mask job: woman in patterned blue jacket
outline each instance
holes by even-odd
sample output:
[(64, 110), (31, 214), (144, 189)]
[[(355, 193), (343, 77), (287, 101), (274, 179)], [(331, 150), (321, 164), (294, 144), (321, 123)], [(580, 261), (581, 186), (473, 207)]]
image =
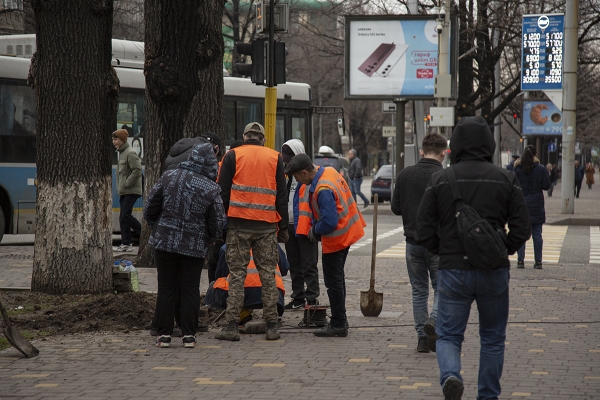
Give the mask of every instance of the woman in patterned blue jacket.
[(148, 243), (155, 249), (158, 278), (157, 312), (158, 316), (157, 347), (169, 347), (174, 324), (174, 316), (178, 290), (181, 297), (181, 325), (184, 347), (194, 347), (200, 300), (199, 291), (200, 276), (209, 244), (215, 241), (221, 234), (226, 218), (220, 194), (220, 187), (215, 182), (218, 171), (217, 159), (210, 144), (204, 143), (195, 145), (187, 161), (181, 162), (176, 169), (165, 171), (146, 199), (144, 210), (144, 217), (153, 230)]

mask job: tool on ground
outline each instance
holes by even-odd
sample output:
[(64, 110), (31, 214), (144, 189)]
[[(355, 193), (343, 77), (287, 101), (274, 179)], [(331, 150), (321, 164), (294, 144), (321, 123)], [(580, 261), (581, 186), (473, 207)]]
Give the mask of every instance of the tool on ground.
[(376, 249), (377, 227), (378, 195), (375, 193), (373, 204), (374, 204), (373, 227), (372, 255), (371, 260), (371, 268), (370, 287), (368, 291), (361, 291), (360, 302), (361, 311), (364, 316), (368, 316), (377, 317), (381, 313), (383, 304), (383, 293), (379, 293), (374, 291), (375, 279)]
[(304, 316), (299, 326), (302, 327), (310, 328), (311, 326), (316, 327), (321, 327), (326, 326), (328, 322), (327, 319), (326, 306), (318, 305), (306, 305), (304, 311)]
[(7, 312), (0, 297), (0, 311), (3, 318), (6, 326), (3, 330), (4, 335), (12, 346), (18, 350), (28, 358), (36, 357), (39, 353), (39, 350), (26, 340), (10, 322)]

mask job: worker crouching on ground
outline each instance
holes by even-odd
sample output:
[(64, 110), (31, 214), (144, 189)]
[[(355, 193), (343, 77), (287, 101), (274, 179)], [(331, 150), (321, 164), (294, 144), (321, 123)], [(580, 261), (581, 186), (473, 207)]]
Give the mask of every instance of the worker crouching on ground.
[(227, 215), (226, 258), (230, 271), (230, 278), (226, 314), (226, 327), (214, 337), (220, 340), (239, 341), (238, 321), (244, 298), (244, 285), (251, 252), (262, 283), (263, 317), (267, 325), (266, 340), (279, 340), (277, 306), (278, 293), (275, 280), (275, 270), (278, 260), (277, 242), (288, 242), (288, 215), (287, 211), (288, 197), (282, 157), (278, 152), (263, 146), (265, 140), (264, 129), (259, 123), (253, 122), (246, 126), (244, 132), (244, 144), (228, 152), (223, 159), (218, 182), (221, 188), (221, 195)]
[(310, 230), (308, 236), (311, 241), (321, 240), (322, 244), (322, 259), (324, 282), (327, 289), (331, 310), (331, 317), (329, 325), (323, 329), (312, 332), (318, 337), (346, 337), (348, 333), (348, 326), (345, 307), (346, 291), (344, 267), (350, 246), (364, 236), (364, 228), (366, 224), (358, 210), (350, 190), (345, 181), (333, 168), (318, 168), (314, 166), (309, 156), (305, 154), (299, 154), (292, 158), (285, 170), (286, 175), (293, 174), (298, 182), (309, 185), (310, 208), (314, 216), (313, 225)]
[[(205, 304), (216, 308), (225, 309), (228, 296), (230, 276), (226, 258), (226, 245), (223, 245), (220, 250), (217, 268), (215, 274), (216, 280), (210, 283), (204, 301)], [(247, 274), (244, 283), (244, 293), (243, 308), (240, 314), (239, 324), (241, 325), (252, 319), (249, 309), (258, 309), (263, 308), (262, 297), (262, 284), (255, 263), (251, 254), (249, 265), (247, 267)], [(277, 245), (279, 257), (279, 261), (276, 267), (275, 274), (275, 282), (279, 294), (277, 304), (277, 312), (280, 317), (284, 312), (284, 305), (285, 287), (281, 276), (287, 275), (289, 268), (289, 264), (285, 254), (281, 248)]]

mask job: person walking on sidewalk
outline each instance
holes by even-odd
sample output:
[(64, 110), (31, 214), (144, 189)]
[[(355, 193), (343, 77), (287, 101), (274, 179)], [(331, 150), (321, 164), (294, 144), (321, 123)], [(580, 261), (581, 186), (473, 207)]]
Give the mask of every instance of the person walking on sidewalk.
[(331, 317), (329, 325), (325, 328), (313, 332), (314, 335), (321, 337), (347, 337), (348, 329), (345, 303), (346, 297), (346, 291), (344, 267), (350, 246), (364, 236), (364, 229), (366, 225), (362, 216), (358, 210), (352, 194), (345, 181), (335, 169), (330, 167), (316, 168), (307, 154), (299, 154), (292, 158), (285, 170), (286, 174), (293, 174), (297, 181), (308, 186), (310, 209), (314, 216), (314, 221), (308, 235), (311, 242), (322, 241), (322, 259), (324, 282), (327, 289), (331, 310)]
[(179, 163), (177, 168), (164, 172), (148, 196), (144, 209), (144, 217), (153, 230), (148, 243), (154, 248), (158, 274), (157, 317), (157, 347), (170, 347), (171, 337), (174, 327), (174, 320), (176, 305), (180, 296), (180, 323), (184, 347), (194, 347), (200, 302), (199, 287), (201, 273), (209, 244), (214, 242), (221, 234), (225, 221), (225, 215), (220, 194), (220, 188), (215, 182), (218, 171), (217, 161), (211, 145), (207, 143), (195, 144), (187, 161)]
[[(545, 221), (545, 208), (543, 190), (548, 190), (550, 187), (550, 180), (547, 168), (540, 164), (539, 160), (536, 156), (536, 148), (532, 144), (526, 147), (520, 160), (516, 161), (514, 171), (518, 178), (528, 207), (533, 238), (535, 262), (534, 269), (542, 269), (542, 253), (543, 247), (542, 228)], [(525, 248), (525, 243), (518, 251), (518, 259), (517, 268), (524, 268)]]
[(575, 183), (575, 194), (576, 198), (579, 198), (579, 196), (582, 184), (583, 178), (585, 173), (583, 168), (578, 160), (577, 159), (574, 163)]
[(588, 185), (588, 189), (592, 189), (592, 185), (594, 184), (594, 175), (596, 171), (592, 164), (593, 163), (588, 162), (585, 169), (586, 183)]
[(127, 130), (120, 129), (112, 133), (112, 142), (119, 154), (116, 176), (117, 191), (119, 195), (120, 211), (119, 219), (121, 234), (121, 245), (114, 249), (118, 252), (128, 252), (133, 250), (132, 239), (132, 231), (138, 239), (141, 233), (141, 224), (132, 214), (133, 207), (135, 203), (142, 195), (142, 169), (140, 160), (136, 152), (132, 149), (127, 140), (128, 134)]
[(367, 197), (361, 192), (361, 187), (363, 180), (362, 166), (361, 161), (358, 157), (356, 149), (350, 149), (348, 153), (348, 157), (350, 161), (350, 166), (348, 172), (348, 177), (350, 180), (350, 187), (352, 195), (355, 201), (356, 201), (357, 194), (364, 202), (365, 209), (369, 205), (369, 201)]
[[(501, 392), (500, 382), (504, 361), (506, 333), (509, 308), (509, 271), (510, 263), (507, 256), (496, 269), (484, 271), (481, 266), (471, 265), (456, 227), (455, 203), (447, 172), (443, 170), (433, 175), (423, 197), (417, 216), (417, 239), (432, 253), (439, 253), (438, 286), (439, 299), (436, 332), (438, 336), (437, 347), (437, 358), (440, 371), (440, 383), (446, 400), (461, 400), (464, 389), (463, 378), (461, 374), (461, 350), (473, 300), (477, 303), (481, 349), (480, 353), (478, 383), (478, 399), (497, 399)], [(529, 213), (516, 175), (493, 164), (492, 159), (495, 148), (495, 143), (487, 121), (480, 117), (462, 117), (454, 129), (450, 142), (451, 155), (451, 168), (455, 174), (461, 198), (494, 227), (503, 231), (507, 223), (509, 231), (506, 240), (508, 254), (514, 254), (530, 236)]]
[[(422, 353), (435, 352), (437, 336), (435, 332), (438, 304), (437, 277), (439, 257), (422, 246), (416, 238), (417, 218), (417, 212), (429, 180), (434, 173), (443, 169), (441, 162), (444, 160), (447, 146), (446, 138), (437, 133), (433, 133), (425, 136), (422, 143), (421, 158), (417, 164), (403, 169), (398, 175), (392, 199), (391, 209), (394, 214), (402, 216), (406, 246), (406, 260), (408, 273), (412, 289), (413, 312), (415, 328), (418, 338), (417, 351)], [(434, 292), (434, 298), (430, 315), (428, 311), (429, 286), (430, 282)]]
[[(291, 310), (304, 310), (305, 304), (316, 305), (320, 294), (318, 270), (317, 266), (318, 260), (318, 242), (311, 242), (308, 238), (308, 233), (311, 227), (313, 216), (309, 206), (307, 186), (297, 182), (293, 175), (287, 175), (288, 182), (287, 186), (289, 195), (288, 206), (289, 223), (288, 228), (289, 238), (285, 245), (287, 257), (290, 264), (290, 273), (292, 284), (291, 300), (284, 308)], [(296, 154), (305, 154), (304, 144), (298, 139), (291, 139), (283, 144), (281, 153), (285, 167), (290, 161)]]
[(547, 192), (548, 193), (548, 197), (552, 197), (553, 190), (557, 182), (557, 171), (553, 166), (551, 163), (548, 163), (546, 167), (549, 173), (550, 187)]
[(277, 306), (278, 292), (275, 280), (275, 269), (279, 259), (277, 248), (277, 241), (284, 243), (288, 241), (288, 198), (282, 158), (279, 153), (264, 146), (265, 134), (263, 126), (255, 121), (244, 127), (244, 144), (228, 152), (223, 159), (218, 180), (225, 209), (227, 213), (226, 260), (230, 270), (230, 279), (226, 313), (226, 327), (214, 337), (220, 340), (239, 341), (238, 321), (244, 298), (244, 284), (251, 253), (262, 284), (263, 316), (267, 326), (266, 340), (279, 340)]

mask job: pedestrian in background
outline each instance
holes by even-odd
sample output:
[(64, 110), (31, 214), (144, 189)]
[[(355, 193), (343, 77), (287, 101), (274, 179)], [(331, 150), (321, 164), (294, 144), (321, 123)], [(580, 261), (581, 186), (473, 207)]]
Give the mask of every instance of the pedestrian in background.
[(344, 267), (350, 246), (364, 236), (364, 228), (366, 224), (357, 208), (356, 203), (346, 182), (334, 168), (328, 167), (315, 167), (307, 154), (299, 154), (292, 158), (285, 170), (286, 174), (293, 174), (297, 181), (309, 187), (309, 205), (314, 217), (314, 221), (308, 235), (309, 239), (313, 242), (320, 240), (322, 244), (322, 259), (324, 282), (327, 289), (331, 311), (331, 317), (329, 325), (323, 329), (312, 332), (317, 337), (346, 337), (348, 333), (348, 328), (345, 303), (346, 297), (346, 291)]
[(579, 196), (582, 184), (583, 178), (585, 174), (584, 170), (582, 166), (580, 166), (580, 163), (577, 159), (574, 163), (575, 185), (575, 194), (576, 198), (579, 198)]
[(513, 153), (511, 162), (506, 166), (506, 169), (510, 171), (514, 171), (514, 165), (516, 161), (520, 158), (520, 155), (516, 154), (514, 154)]
[(546, 167), (549, 173), (550, 187), (548, 190), (548, 197), (552, 197), (553, 190), (557, 182), (557, 169), (550, 163), (548, 163)]
[[(521, 158), (516, 162), (514, 171), (518, 178), (528, 207), (534, 247), (535, 269), (542, 269), (542, 251), (543, 247), (542, 228), (545, 221), (545, 208), (543, 190), (548, 190), (550, 187), (550, 180), (547, 168), (540, 164), (539, 160), (536, 156), (536, 148), (532, 145), (528, 145), (525, 149)], [(525, 244), (518, 249), (518, 259), (517, 268), (524, 268)]]
[(277, 241), (284, 243), (288, 241), (288, 198), (282, 158), (279, 153), (264, 146), (265, 134), (263, 126), (255, 121), (246, 126), (243, 133), (244, 144), (228, 152), (223, 159), (218, 181), (221, 188), (221, 194), (227, 215), (226, 260), (230, 270), (230, 278), (226, 314), (226, 327), (214, 337), (219, 340), (240, 341), (238, 322), (244, 298), (244, 284), (251, 255), (258, 271), (262, 285), (263, 317), (266, 323), (266, 340), (279, 340), (277, 306), (278, 292), (275, 280), (275, 270), (279, 257), (277, 249)]
[[(441, 162), (443, 161), (446, 153), (447, 143), (445, 138), (437, 133), (425, 135), (420, 152), (421, 158), (417, 164), (403, 169), (398, 175), (392, 199), (391, 209), (394, 214), (402, 216), (406, 246), (406, 260), (408, 273), (412, 289), (413, 312), (415, 328), (418, 338), (417, 351), (422, 353), (435, 352), (437, 336), (435, 332), (438, 304), (437, 277), (439, 257), (429, 251), (421, 245), (416, 237), (417, 219), (417, 212), (429, 180), (434, 173), (443, 169)], [(431, 313), (428, 312), (429, 283), (435, 293)]]
[(588, 189), (592, 189), (592, 185), (594, 184), (594, 179), (595, 169), (592, 165), (592, 163), (588, 162), (585, 169), (586, 183), (588, 185)]
[(201, 273), (209, 244), (213, 243), (221, 234), (225, 221), (225, 216), (219, 188), (215, 181), (218, 171), (217, 161), (211, 145), (207, 143), (200, 143), (195, 145), (187, 161), (179, 163), (177, 168), (164, 172), (148, 196), (144, 209), (144, 217), (152, 230), (148, 244), (155, 249), (158, 278), (157, 313), (157, 347), (170, 347), (174, 324), (175, 310), (179, 295), (181, 301), (180, 310), (180, 322), (184, 347), (194, 347), (200, 302), (199, 287)]
[[(417, 238), (431, 253), (439, 253), (438, 286), (439, 299), (436, 332), (438, 336), (437, 347), (437, 358), (440, 371), (440, 383), (446, 400), (461, 399), (464, 389), (463, 378), (461, 374), (461, 350), (473, 300), (477, 303), (481, 346), (478, 381), (478, 399), (497, 399), (501, 392), (500, 382), (504, 362), (506, 331), (509, 308), (509, 262), (508, 257), (495, 269), (484, 271), (481, 266), (471, 265), (456, 227), (455, 202), (447, 171), (443, 170), (433, 175), (423, 197), (417, 216)], [(493, 164), (492, 159), (496, 146), (487, 121), (481, 117), (463, 117), (456, 125), (450, 141), (451, 168), (455, 175), (462, 199), (495, 228), (503, 231), (507, 223), (509, 231), (506, 239), (507, 253), (513, 255), (530, 236), (529, 213), (516, 175)]]
[[(289, 223), (288, 228), (289, 238), (285, 245), (287, 257), (290, 264), (290, 273), (292, 284), (291, 300), (284, 308), (292, 310), (304, 310), (305, 304), (316, 305), (320, 292), (318, 270), (318, 243), (309, 241), (308, 234), (312, 224), (313, 214), (309, 207), (308, 186), (298, 183), (293, 175), (287, 175), (287, 187), (289, 195), (288, 206)], [(285, 167), (296, 154), (305, 154), (304, 144), (298, 139), (291, 139), (283, 144), (281, 153)]]
[(120, 213), (119, 218), (121, 234), (121, 245), (114, 249), (116, 252), (128, 252), (133, 250), (132, 237), (132, 232), (135, 237), (139, 239), (141, 232), (141, 224), (132, 214), (134, 204), (142, 196), (142, 171), (141, 162), (137, 154), (127, 141), (128, 133), (126, 129), (120, 129), (112, 133), (112, 142), (119, 154), (116, 175), (117, 190), (119, 195)]
[(348, 173), (348, 176), (350, 180), (350, 187), (352, 195), (355, 201), (358, 194), (364, 202), (365, 209), (369, 204), (369, 200), (361, 191), (361, 187), (363, 180), (362, 166), (361, 161), (358, 157), (356, 149), (350, 149), (348, 153), (348, 157), (350, 161), (350, 165)]

